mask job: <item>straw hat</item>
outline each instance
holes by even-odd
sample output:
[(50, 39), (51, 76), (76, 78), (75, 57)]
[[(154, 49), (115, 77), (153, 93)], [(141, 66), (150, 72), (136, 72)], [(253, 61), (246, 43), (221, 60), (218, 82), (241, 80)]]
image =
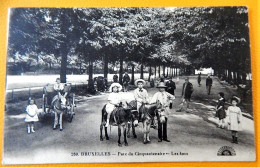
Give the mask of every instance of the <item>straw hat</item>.
[(146, 84), (145, 80), (141, 79), (137, 79), (135, 82), (135, 86), (138, 86), (136, 85), (140, 82), (142, 82), (144, 86)]
[(118, 83), (112, 83), (109, 89), (109, 92), (112, 92), (113, 87), (117, 87), (120, 92), (122, 90), (122, 86)]
[(157, 88), (167, 88), (167, 86), (165, 86), (164, 82), (160, 82), (157, 86)]

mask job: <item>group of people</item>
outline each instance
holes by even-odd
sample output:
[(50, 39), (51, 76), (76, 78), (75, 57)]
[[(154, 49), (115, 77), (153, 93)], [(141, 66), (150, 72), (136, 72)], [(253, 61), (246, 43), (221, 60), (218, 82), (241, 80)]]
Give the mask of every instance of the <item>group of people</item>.
[[(211, 89), (213, 82), (212, 78), (211, 78), (209, 74), (206, 79), (206, 86), (207, 94), (210, 95), (211, 91)], [(197, 80), (198, 82), (199, 88), (201, 85), (201, 73), (199, 73), (198, 76)]]
[[(167, 135), (167, 124), (170, 111), (175, 95), (174, 91), (176, 88), (175, 82), (171, 79), (165, 84), (163, 81), (159, 82), (157, 86), (158, 90), (150, 100), (147, 90), (143, 87), (147, 84), (143, 79), (139, 79), (135, 81), (136, 88), (133, 93), (137, 104), (137, 109), (138, 113), (142, 103), (146, 104), (161, 103), (162, 107), (165, 112), (165, 122), (161, 123), (158, 119), (158, 134), (159, 142), (165, 141), (170, 142)], [(218, 119), (218, 128), (225, 128), (225, 120), (227, 119), (228, 124), (228, 128), (232, 133), (232, 143), (238, 143), (238, 131), (242, 130), (241, 122), (242, 116), (241, 109), (237, 105), (240, 101), (239, 97), (233, 96), (231, 100), (231, 106), (226, 109), (225, 107), (226, 101), (225, 96), (223, 92), (218, 93), (219, 98), (216, 107), (216, 115), (215, 115)], [(117, 82), (112, 83), (108, 91), (111, 92), (108, 97), (108, 101), (106, 106), (106, 110), (108, 114), (106, 125), (106, 128), (109, 124), (110, 116), (113, 111), (118, 106), (122, 103), (122, 95), (119, 94), (123, 87)], [(39, 121), (37, 114), (38, 113), (38, 109), (34, 100), (30, 98), (27, 105), (26, 109), (26, 113), (25, 122), (28, 123), (27, 130), (28, 134), (35, 132), (34, 127), (34, 122)], [(175, 112), (179, 112), (184, 109), (187, 111), (192, 94), (194, 90), (192, 83), (189, 82), (189, 78), (187, 76), (184, 83), (182, 87), (182, 101), (178, 108)], [(64, 84), (61, 83), (58, 77), (54, 86), (54, 90), (56, 91), (56, 95), (54, 99), (66, 98), (68, 93), (69, 92), (64, 91)], [(208, 75), (206, 84), (209, 86), (208, 93), (209, 95), (212, 84), (212, 79)], [(124, 78), (125, 83), (124, 87), (126, 87), (130, 80), (129, 76), (126, 74)]]
[[(158, 120), (158, 134), (159, 142), (166, 141), (166, 142), (170, 142), (170, 141), (167, 136), (167, 122), (169, 114), (170, 104), (175, 98), (175, 96), (169, 93), (164, 90), (168, 87), (163, 83), (165, 82), (160, 82), (157, 87), (159, 90), (155, 93), (151, 99), (149, 98), (148, 93), (144, 86), (146, 83), (143, 79), (139, 79), (135, 81), (135, 85), (138, 87), (134, 90), (134, 97), (136, 101), (137, 105), (137, 111), (141, 114), (139, 111), (142, 104), (151, 104), (160, 102), (161, 105), (164, 110), (165, 114), (165, 121), (166, 122), (162, 123)], [(108, 102), (106, 106), (106, 110), (108, 114), (106, 125), (106, 128), (109, 124), (111, 114), (122, 101), (122, 95), (119, 94), (120, 90), (121, 92), (122, 87), (119, 83), (113, 83), (110, 87), (111, 92), (108, 97)], [(139, 117), (142, 118), (142, 116)]]
[[(159, 82), (157, 86), (158, 90), (152, 97), (151, 100), (148, 96), (148, 93), (144, 86), (146, 83), (143, 79), (139, 79), (135, 81), (136, 88), (133, 93), (135, 99), (137, 103), (137, 111), (141, 114), (139, 111), (140, 108), (143, 103), (147, 104), (151, 104), (155, 103), (159, 101), (162, 105), (165, 111), (166, 121), (162, 124), (158, 119), (158, 141), (161, 142), (163, 141), (170, 142), (167, 135), (167, 123), (170, 111), (172, 107), (172, 102), (175, 98), (174, 93), (176, 86), (172, 79), (166, 82), (166, 84), (162, 81)], [(225, 106), (225, 99), (224, 94), (225, 93), (221, 92), (217, 95), (219, 96), (218, 102), (216, 106), (216, 112), (215, 116), (219, 119), (217, 127), (220, 128), (224, 128), (226, 118), (228, 124), (228, 128), (232, 133), (232, 143), (238, 143), (238, 131), (242, 130), (241, 122), (242, 116), (241, 109), (237, 105), (240, 101), (239, 97), (234, 96), (231, 100), (231, 106), (226, 109)], [(189, 78), (187, 76), (184, 83), (182, 87), (182, 101), (178, 108), (177, 108), (176, 112), (180, 112), (183, 110), (187, 111), (189, 109), (189, 105), (193, 91), (194, 91), (192, 83), (189, 82)], [(121, 97), (119, 93), (122, 87), (119, 83), (115, 82), (111, 85), (110, 90), (111, 92), (108, 98), (108, 104), (106, 110), (109, 116), (116, 107), (121, 101)], [(207, 94), (210, 94), (211, 87), (213, 82), (212, 83), (212, 79), (209, 75), (206, 80)], [(106, 125), (107, 127), (109, 124), (109, 117), (108, 117)]]

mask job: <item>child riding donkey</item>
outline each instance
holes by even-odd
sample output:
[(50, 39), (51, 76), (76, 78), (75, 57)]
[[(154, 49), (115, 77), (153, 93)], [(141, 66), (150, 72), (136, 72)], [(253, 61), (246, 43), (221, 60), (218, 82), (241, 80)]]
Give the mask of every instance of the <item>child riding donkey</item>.
[(142, 79), (139, 79), (135, 81), (135, 85), (138, 87), (134, 90), (134, 95), (137, 105), (137, 110), (139, 114), (139, 120), (142, 120), (143, 116), (141, 116), (140, 109), (140, 108), (142, 105), (143, 104), (149, 103), (148, 102), (148, 95), (147, 90), (142, 87), (144, 86), (146, 82)]

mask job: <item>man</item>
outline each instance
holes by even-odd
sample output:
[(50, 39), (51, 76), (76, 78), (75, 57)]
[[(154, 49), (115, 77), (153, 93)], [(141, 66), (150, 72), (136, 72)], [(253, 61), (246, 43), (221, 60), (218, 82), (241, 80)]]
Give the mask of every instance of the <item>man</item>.
[(187, 76), (185, 79), (185, 83), (183, 84), (182, 93), (182, 103), (180, 105), (178, 110), (177, 111), (177, 112), (181, 112), (184, 107), (184, 104), (186, 104), (186, 112), (189, 107), (189, 104), (191, 96), (193, 92), (193, 85), (189, 82), (189, 78)]
[[(166, 91), (171, 94), (174, 95), (175, 95), (174, 91), (176, 88), (175, 81), (174, 83), (171, 77), (169, 80), (169, 81), (166, 82), (166, 87), (167, 85)], [(170, 102), (170, 108), (172, 108), (172, 102)]]
[(174, 91), (176, 88), (175, 81), (174, 83), (171, 77), (169, 80), (169, 81), (166, 82), (166, 87), (167, 85), (166, 91), (171, 94), (174, 95), (175, 95)]
[(159, 91), (155, 93), (150, 103), (161, 103), (162, 107), (163, 112), (164, 110), (165, 116), (165, 121), (163, 124), (158, 117), (158, 138), (159, 138), (158, 142), (162, 142), (162, 140), (167, 141), (165, 142), (170, 142), (170, 141), (167, 136), (167, 123), (169, 115), (170, 110), (169, 106), (170, 102), (174, 100), (175, 98), (176, 97), (164, 90), (168, 87), (166, 86), (165, 86), (164, 82), (160, 82), (157, 87), (159, 90)]
[(148, 101), (148, 95), (147, 90), (142, 87), (144, 86), (146, 82), (142, 79), (139, 79), (135, 81), (135, 85), (138, 87), (134, 90), (134, 96), (137, 103), (137, 110), (139, 114), (139, 118), (141, 121), (142, 117), (140, 114), (142, 113), (139, 112), (140, 106), (141, 108), (142, 103), (147, 103)]
[(123, 77), (123, 82), (124, 92), (127, 92), (128, 90), (130, 79), (130, 78), (127, 72), (126, 71)]
[(212, 78), (211, 79), (209, 74), (206, 80), (206, 84), (207, 94), (210, 95), (212, 84), (213, 83)]
[(198, 75), (198, 79), (197, 80), (200, 88), (201, 85), (200, 83), (201, 81), (201, 71)]

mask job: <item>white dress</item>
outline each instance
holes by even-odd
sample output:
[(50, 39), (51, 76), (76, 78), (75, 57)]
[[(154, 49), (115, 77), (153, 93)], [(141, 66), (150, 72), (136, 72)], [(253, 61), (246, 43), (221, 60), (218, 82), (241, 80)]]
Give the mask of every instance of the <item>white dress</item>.
[(115, 108), (115, 105), (113, 104), (119, 104), (121, 100), (120, 94), (119, 93), (115, 93), (113, 92), (109, 94), (108, 101), (109, 101), (106, 106), (106, 112), (110, 114)]
[[(35, 104), (33, 105), (28, 105), (26, 108), (26, 112), (27, 114), (25, 118), (25, 122), (35, 122), (39, 121), (37, 113), (38, 109), (36, 105)], [(31, 117), (32, 116), (34, 117)]]
[[(232, 106), (228, 107), (227, 111), (228, 121), (231, 123), (228, 125), (228, 129), (232, 131), (240, 131), (242, 130), (242, 126), (241, 121), (242, 123), (241, 119), (242, 121), (242, 113), (240, 108), (235, 106)], [(237, 122), (240, 121), (240, 123)]]

